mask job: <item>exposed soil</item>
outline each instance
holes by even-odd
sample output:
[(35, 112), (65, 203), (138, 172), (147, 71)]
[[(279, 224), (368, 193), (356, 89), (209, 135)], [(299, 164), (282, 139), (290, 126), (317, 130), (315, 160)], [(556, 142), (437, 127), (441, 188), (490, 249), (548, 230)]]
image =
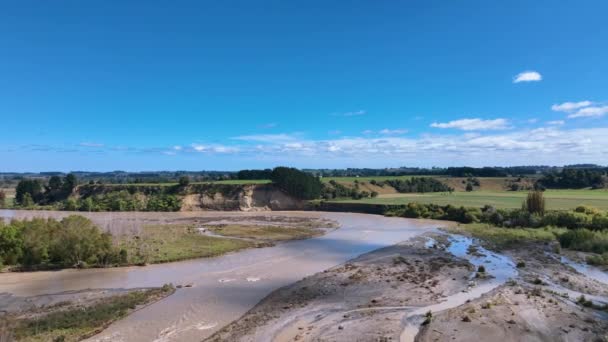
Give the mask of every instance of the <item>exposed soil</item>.
[(413, 306), (424, 306), (439, 301), (444, 297), (467, 289), (473, 267), (467, 261), (455, 258), (445, 251), (424, 248), (424, 240), (418, 239), (412, 243), (395, 245), (363, 255), (345, 264), (307, 278), (276, 291), (265, 299), (240, 319), (224, 328), (208, 340), (215, 341), (247, 341), (336, 340), (350, 341), (359, 340), (398, 339), (402, 329), (401, 320), (404, 310)]
[[(369, 253), (336, 267), (275, 291), (242, 317), (219, 331), (207, 340), (215, 341), (409, 341), (412, 337), (404, 333), (407, 325), (422, 323), (414, 340), (423, 341), (604, 341), (608, 332), (608, 312), (602, 307), (608, 297), (608, 285), (587, 277), (561, 262), (559, 256), (552, 253), (549, 245), (525, 245), (505, 253), (513, 262), (526, 261), (517, 270), (515, 278), (488, 292), (461, 305), (431, 313), (417, 321), (408, 316), (408, 312), (445, 301), (461, 292), (469, 292), (471, 285), (480, 286), (492, 279), (492, 270), (480, 273), (472, 282), (470, 276), (475, 270), (470, 263), (447, 252), (445, 246), (450, 243), (446, 237), (439, 235), (425, 244), (422, 238)], [(482, 253), (473, 245), (465, 253), (478, 258)], [(583, 306), (578, 298), (583, 293), (588, 303)]]

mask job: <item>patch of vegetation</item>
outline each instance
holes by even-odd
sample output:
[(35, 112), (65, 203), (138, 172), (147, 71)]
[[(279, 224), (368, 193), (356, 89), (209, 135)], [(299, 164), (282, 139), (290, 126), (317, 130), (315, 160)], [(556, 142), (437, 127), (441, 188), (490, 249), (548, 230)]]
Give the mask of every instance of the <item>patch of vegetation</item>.
[(593, 255), (587, 256), (586, 261), (588, 264), (598, 266), (608, 266), (608, 252), (605, 252), (600, 255)]
[(370, 197), (375, 197), (379, 194), (373, 192), (361, 191), (359, 190), (359, 186), (360, 182), (356, 180), (353, 182), (354, 186), (352, 187), (348, 187), (337, 182), (331, 179), (328, 183), (323, 184), (323, 187), (321, 197), (324, 199), (349, 198), (356, 199), (360, 199)]
[(274, 226), (248, 225), (230, 224), (228, 225), (222, 225), (214, 226), (209, 228), (211, 231), (217, 234), (229, 237), (236, 237), (252, 239), (278, 241), (300, 239), (304, 239), (320, 235), (322, 231), (318, 229), (303, 227), (288, 227)]
[(415, 193), (438, 192), (452, 192), (455, 190), (438, 180), (434, 178), (430, 177), (412, 177), (408, 179), (388, 179), (383, 182), (387, 184), (394, 188), (397, 192), (402, 193)]
[[(578, 229), (574, 230), (570, 230), (560, 235), (559, 238), (560, 245), (564, 248), (586, 252), (591, 252), (599, 254), (603, 254), (608, 252), (608, 231), (593, 231), (586, 229)], [(596, 258), (591, 258), (595, 262), (600, 262), (600, 258), (604, 259), (601, 255)]]
[(81, 216), (73, 215), (59, 221), (52, 219), (13, 220), (10, 224), (5, 224), (0, 220), (0, 260), (6, 265), (21, 265), (24, 269), (74, 267), (104, 266), (123, 262), (120, 252), (112, 245), (112, 238), (110, 234), (104, 233), (89, 220)]
[(113, 322), (122, 318), (138, 307), (160, 299), (174, 292), (173, 285), (166, 285), (161, 288), (135, 291), (122, 295), (102, 299), (91, 305), (74, 307), (63, 310), (59, 310), (40, 316), (17, 320), (12, 328), (13, 338), (17, 341), (78, 341), (93, 336)]
[(542, 228), (538, 229), (532, 228), (507, 228), (495, 227), (485, 224), (474, 224), (460, 225), (457, 227), (447, 229), (453, 232), (460, 233), (464, 232), (489, 244), (496, 249), (505, 249), (523, 246), (522, 244), (531, 242), (538, 243), (554, 242), (559, 234), (566, 231), (565, 229), (551, 228)]
[(133, 264), (162, 263), (204, 257), (212, 257), (239, 250), (256, 246), (256, 244), (250, 241), (207, 236), (202, 234), (192, 225), (151, 225), (149, 226), (144, 226), (140, 235), (132, 236), (117, 236), (116, 238), (120, 247), (125, 250), (128, 256), (128, 263)]

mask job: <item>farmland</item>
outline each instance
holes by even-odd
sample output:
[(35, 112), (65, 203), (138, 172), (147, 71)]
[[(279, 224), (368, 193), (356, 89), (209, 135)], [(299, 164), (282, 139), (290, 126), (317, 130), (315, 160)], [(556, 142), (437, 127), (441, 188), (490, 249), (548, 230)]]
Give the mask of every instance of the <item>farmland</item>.
[[(455, 206), (476, 207), (482, 207), (485, 205), (491, 205), (500, 208), (511, 209), (520, 208), (523, 201), (528, 192), (524, 191), (483, 191), (463, 192), (457, 191), (451, 194), (445, 193), (427, 193), (389, 194), (381, 195), (376, 198), (368, 198), (360, 200), (340, 200), (340, 202), (380, 204), (395, 205), (415, 202), (428, 204), (429, 203), (444, 205), (450, 204)], [(548, 209), (563, 210), (576, 208), (581, 205), (591, 206), (603, 210), (608, 210), (608, 191), (604, 190), (547, 190), (545, 193)]]

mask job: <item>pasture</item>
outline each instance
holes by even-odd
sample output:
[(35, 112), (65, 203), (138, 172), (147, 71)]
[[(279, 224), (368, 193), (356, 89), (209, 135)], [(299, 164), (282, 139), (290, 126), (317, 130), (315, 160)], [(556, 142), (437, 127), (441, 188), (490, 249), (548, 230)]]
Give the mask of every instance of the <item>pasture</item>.
[[(508, 191), (484, 191), (462, 192), (457, 191), (451, 194), (445, 193), (425, 193), (389, 194), (381, 195), (376, 198), (368, 198), (360, 200), (354, 200), (348, 199), (335, 201), (339, 202), (362, 203), (396, 205), (414, 202), (429, 204), (430, 203), (441, 205), (445, 205), (450, 204), (455, 206), (476, 207), (482, 207), (487, 204), (499, 208), (511, 209), (520, 208), (523, 201), (527, 195), (527, 191), (520, 191), (516, 192)], [(603, 210), (608, 210), (608, 190), (545, 190), (547, 209), (562, 210), (573, 209), (581, 205), (591, 206)]]

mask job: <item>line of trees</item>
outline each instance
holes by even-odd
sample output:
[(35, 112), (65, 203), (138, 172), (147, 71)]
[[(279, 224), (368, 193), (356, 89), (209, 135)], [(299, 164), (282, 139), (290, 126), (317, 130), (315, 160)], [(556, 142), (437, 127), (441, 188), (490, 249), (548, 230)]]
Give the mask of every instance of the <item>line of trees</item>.
[(430, 177), (413, 177), (409, 179), (392, 179), (386, 180), (382, 182), (376, 182), (377, 185), (384, 183), (389, 185), (393, 188), (400, 193), (415, 193), (438, 192), (453, 192), (454, 189), (434, 178)]
[(607, 183), (607, 174), (605, 170), (601, 169), (576, 169), (568, 168), (558, 172), (550, 173), (546, 174), (536, 182), (544, 188), (560, 188), (564, 189), (568, 188), (572, 189), (589, 187), (595, 189), (604, 188)]

